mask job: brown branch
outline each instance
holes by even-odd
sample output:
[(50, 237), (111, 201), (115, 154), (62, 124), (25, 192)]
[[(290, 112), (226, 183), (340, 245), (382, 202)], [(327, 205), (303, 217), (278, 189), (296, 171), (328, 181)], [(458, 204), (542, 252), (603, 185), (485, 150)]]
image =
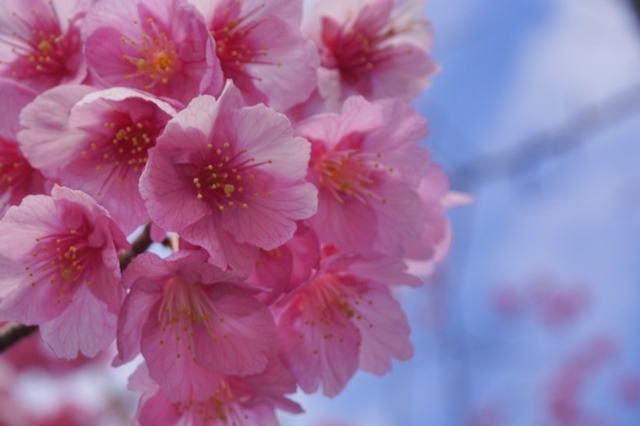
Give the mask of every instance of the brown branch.
[(567, 154), (583, 146), (588, 139), (596, 133), (604, 129), (621, 122), (636, 114), (640, 111), (640, 82), (619, 92), (607, 99), (597, 104), (589, 106), (579, 111), (560, 126), (554, 129), (541, 132), (501, 151), (485, 154), (481, 154), (459, 167), (451, 173), (452, 180), (460, 190), (469, 191), (493, 182), (525, 173), (538, 166), (548, 159)]
[[(9, 323), (0, 329), (0, 354), (22, 339), (32, 334), (38, 329), (38, 325), (24, 325)], [(138, 255), (146, 251), (153, 242), (150, 235), (150, 222), (145, 227), (142, 234), (133, 242), (130, 249), (118, 255), (121, 271), (124, 271), (134, 258)]]
[(0, 353), (7, 349), (20, 340), (25, 337), (29, 336), (38, 329), (38, 326), (33, 325), (31, 326), (27, 326), (16, 324), (7, 324), (0, 329)]
[(640, 25), (640, 0), (629, 0), (629, 2), (632, 12)]
[(149, 222), (145, 227), (142, 234), (132, 243), (131, 249), (126, 251), (122, 253), (118, 256), (120, 264), (121, 271), (124, 271), (132, 261), (134, 257), (146, 251), (153, 242), (150, 233), (151, 223)]

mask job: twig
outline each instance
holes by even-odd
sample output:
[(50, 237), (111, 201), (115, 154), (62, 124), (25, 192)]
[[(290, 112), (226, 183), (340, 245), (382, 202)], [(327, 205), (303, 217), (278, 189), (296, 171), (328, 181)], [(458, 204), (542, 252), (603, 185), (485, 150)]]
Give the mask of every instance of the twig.
[(38, 329), (38, 326), (33, 325), (31, 326), (27, 326), (16, 324), (7, 324), (0, 329), (0, 353), (7, 349), (20, 340), (25, 337), (29, 336)]
[(149, 222), (145, 227), (142, 233), (132, 244), (131, 249), (126, 251), (122, 253), (118, 256), (120, 263), (120, 268), (123, 272), (131, 262), (133, 258), (142, 253), (146, 251), (153, 242), (150, 233), (151, 223)]
[(518, 143), (511, 147), (496, 153), (480, 155), (455, 169), (452, 174), (452, 181), (458, 189), (465, 191), (505, 178), (524, 173), (539, 165), (548, 159), (568, 153), (582, 146), (589, 137), (601, 130), (617, 123), (640, 111), (640, 83), (615, 94), (600, 104), (589, 106), (581, 110), (556, 129), (541, 132)]
[(640, 24), (640, 0), (629, 0), (629, 3), (632, 9), (632, 11), (635, 15), (636, 19), (637, 19), (639, 24)]

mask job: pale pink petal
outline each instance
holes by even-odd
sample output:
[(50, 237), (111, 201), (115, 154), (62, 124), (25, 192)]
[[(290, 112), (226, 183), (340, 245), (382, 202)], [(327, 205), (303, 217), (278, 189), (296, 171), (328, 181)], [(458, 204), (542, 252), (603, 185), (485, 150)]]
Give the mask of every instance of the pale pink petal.
[(323, 243), (333, 244), (347, 251), (361, 252), (370, 250), (376, 239), (375, 231), (377, 224), (377, 218), (374, 210), (355, 200), (350, 200), (344, 204), (340, 204), (329, 191), (319, 190), (319, 196), (318, 213), (309, 220)]
[(0, 79), (0, 103), (3, 107), (2, 115), (0, 113), (0, 138), (7, 140), (16, 141), (18, 132), (21, 128), (19, 124), (19, 118), (21, 110), (32, 101), (39, 94), (34, 90), (26, 86), (21, 85), (10, 80)]
[(263, 371), (270, 356), (275, 355), (278, 346), (273, 321), (269, 310), (256, 300), (249, 296), (240, 294), (237, 290), (218, 284), (212, 300), (218, 317), (218, 324), (213, 330), (209, 330), (205, 327), (200, 327), (196, 332), (196, 352), (198, 356), (199, 363), (227, 375), (238, 375), (243, 376)]
[(187, 400), (191, 398), (206, 399), (217, 386), (222, 377), (219, 373), (204, 369), (200, 364), (200, 360), (196, 358), (193, 344), (184, 337), (188, 334), (176, 335), (171, 327), (164, 328), (158, 324), (157, 309), (151, 311), (143, 328), (141, 336), (141, 351), (148, 365), (152, 377), (158, 384), (169, 400), (176, 402)]
[(140, 343), (144, 326), (147, 318), (151, 314), (155, 304), (160, 302), (161, 292), (151, 293), (139, 290), (132, 290), (124, 302), (118, 318), (117, 335), (118, 356), (114, 360), (114, 366), (119, 366), (132, 360), (136, 355), (140, 353)]
[(20, 123), (25, 129), (18, 134), (18, 140), (25, 155), (34, 166), (49, 175), (54, 175), (72, 159), (86, 134), (82, 131), (70, 128), (68, 122), (70, 112), (73, 106), (85, 96), (96, 90), (88, 86), (79, 86), (72, 85), (52, 89), (39, 96), (29, 105), (23, 109), (20, 118)]
[(405, 315), (400, 305), (392, 296), (388, 288), (383, 285), (371, 285), (363, 295), (364, 300), (358, 307), (359, 314), (362, 316), (362, 320), (356, 322), (362, 334), (362, 344), (360, 348), (359, 369), (381, 376), (391, 370), (391, 358), (395, 358), (401, 361), (408, 361), (413, 355), (413, 349), (409, 339), (410, 329)]
[(190, 224), (203, 218), (207, 213), (206, 207), (195, 197), (190, 195), (185, 184), (172, 165), (169, 158), (159, 154), (157, 150), (150, 151), (149, 162), (154, 166), (146, 168), (140, 180), (140, 192), (153, 218), (163, 228), (174, 231), (183, 229)]
[(346, 385), (357, 369), (360, 337), (358, 330), (350, 324), (346, 316), (335, 309), (329, 308), (320, 300), (312, 290), (291, 304), (279, 318), (277, 328), (278, 336), (281, 341), (283, 358), (304, 392), (311, 393), (315, 391), (322, 385), (323, 393), (330, 397), (336, 396)]
[(409, 285), (413, 287), (421, 286), (423, 282), (419, 278), (409, 273), (406, 265), (399, 259), (394, 257), (377, 254), (373, 254), (368, 256), (360, 256), (356, 255), (350, 256), (342, 255), (336, 258), (330, 265), (329, 270), (338, 272), (344, 269), (348, 269), (349, 273), (359, 278), (374, 282), (391, 286), (400, 285)]
[(0, 319), (17, 322), (23, 324), (39, 324), (56, 318), (67, 308), (67, 304), (51, 303), (59, 298), (59, 289), (53, 286), (41, 285), (30, 286), (30, 283), (25, 283), (25, 275), (24, 266), (19, 265), (0, 257), (0, 266), (2, 266), (3, 276), (0, 282)]
[(129, 378), (129, 389), (139, 392), (144, 394), (139, 402), (135, 420), (137, 425), (142, 426), (172, 426), (178, 424), (179, 418), (180, 417), (174, 404), (170, 402), (160, 390), (159, 386), (151, 377), (146, 363), (141, 363)]
[(418, 195), (403, 183), (390, 180), (381, 183), (378, 188), (378, 194), (385, 198), (386, 202), (377, 205), (376, 212), (378, 231), (376, 240), (372, 250), (400, 256), (407, 241), (412, 241), (420, 233), (425, 221), (425, 215), (421, 201)]
[(41, 336), (56, 356), (69, 359), (76, 357), (79, 352), (89, 357), (93, 357), (100, 351), (108, 347), (115, 340), (116, 332), (117, 316), (109, 312), (105, 304), (95, 298), (87, 288), (81, 286), (73, 296), (73, 301), (61, 315), (54, 319), (40, 325)]
[(225, 211), (223, 215), (223, 227), (234, 235), (238, 242), (247, 242), (267, 250), (274, 249), (291, 238), (296, 230), (295, 220), (307, 218), (315, 213), (317, 209), (317, 190), (311, 183), (301, 183), (297, 185), (291, 185), (286, 191), (275, 189), (269, 192), (269, 196), (254, 201), (250, 208)]

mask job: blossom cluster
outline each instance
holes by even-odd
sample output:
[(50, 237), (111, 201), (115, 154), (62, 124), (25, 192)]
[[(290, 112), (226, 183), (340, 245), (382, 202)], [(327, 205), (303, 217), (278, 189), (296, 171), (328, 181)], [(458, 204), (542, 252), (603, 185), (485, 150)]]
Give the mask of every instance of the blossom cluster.
[[(57, 357), (94, 356), (117, 340), (116, 367), (142, 355), (144, 361), (130, 379), (130, 387), (143, 393), (135, 420), (138, 425), (276, 425), (275, 408), (300, 413), (303, 408), (286, 397), (298, 388), (335, 397), (359, 369), (381, 375), (391, 370), (391, 359), (408, 360), (412, 355), (407, 319), (392, 294), (396, 285), (420, 286), (421, 280), (407, 271), (406, 260), (432, 265), (445, 257), (452, 236), (443, 211), (458, 199), (450, 194), (447, 176), (419, 144), (428, 134), (427, 122), (407, 103), (427, 87), (438, 67), (430, 57), (431, 31), (420, 0), (320, 0), (303, 23), (302, 0), (7, 0), (0, 3), (0, 215), (0, 320), (39, 326), (42, 339)], [(150, 252), (139, 254), (124, 269), (117, 256), (130, 247), (126, 236), (149, 223), (152, 239), (173, 249), (166, 258)]]

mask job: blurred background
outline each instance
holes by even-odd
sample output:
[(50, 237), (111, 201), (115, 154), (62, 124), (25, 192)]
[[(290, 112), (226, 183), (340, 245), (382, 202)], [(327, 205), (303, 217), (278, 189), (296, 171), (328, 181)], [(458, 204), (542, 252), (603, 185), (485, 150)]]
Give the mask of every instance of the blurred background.
[[(435, 29), (434, 56), (443, 68), (414, 106), (430, 120), (431, 134), (425, 144), (451, 177), (452, 190), (470, 193), (476, 202), (449, 211), (455, 238), (449, 257), (420, 288), (398, 292), (410, 320), (415, 356), (410, 362), (394, 364), (394, 372), (382, 378), (359, 372), (342, 394), (333, 399), (300, 394), (295, 397), (306, 410), (305, 416), (281, 416), (284, 426), (640, 426), (640, 8), (628, 0), (429, 0), (427, 11)], [(0, 413), (26, 409), (33, 412), (33, 425), (126, 425), (138, 398), (124, 388), (133, 367), (109, 368), (107, 355), (103, 361), (88, 363), (81, 373), (49, 375), (32, 368), (20, 380), (12, 381), (13, 371), (0, 363), (0, 375), (8, 385), (0, 393), (12, 392), (15, 396), (12, 405), (0, 405)], [(15, 362), (28, 363), (33, 349), (12, 355)]]
[(433, 55), (443, 68), (414, 106), (430, 121), (431, 135), (425, 144), (451, 177), (452, 189), (473, 194), (476, 202), (450, 211), (455, 240), (447, 260), (417, 293), (413, 288), (400, 295), (412, 325), (415, 356), (409, 363), (395, 363), (393, 373), (380, 379), (360, 372), (340, 396), (331, 401), (317, 396), (300, 398), (308, 414), (285, 424), (307, 426), (640, 426), (640, 18), (632, 0), (428, 0), (426, 10), (435, 30)]

